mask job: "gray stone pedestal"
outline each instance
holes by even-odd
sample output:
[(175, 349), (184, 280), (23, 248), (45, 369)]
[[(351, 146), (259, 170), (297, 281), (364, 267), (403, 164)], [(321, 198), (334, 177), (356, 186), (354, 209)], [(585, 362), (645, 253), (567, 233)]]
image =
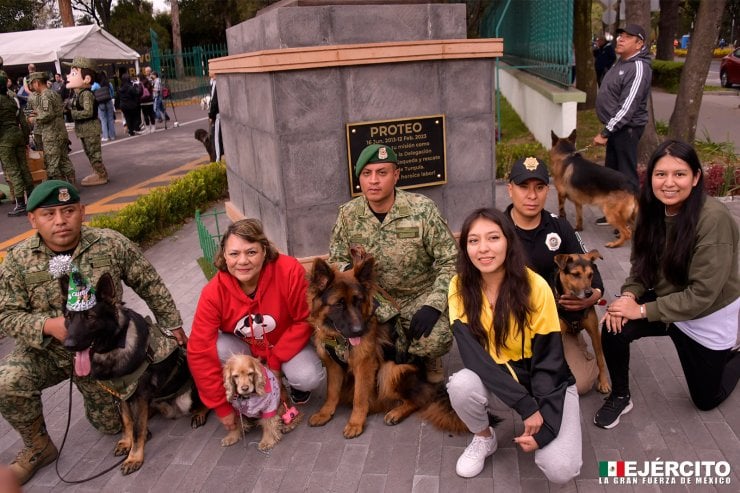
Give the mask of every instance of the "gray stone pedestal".
[[(466, 214), (476, 207), (493, 205), (495, 176), (493, 55), (472, 59), (436, 59), (381, 63), (367, 61), (360, 65), (341, 65), (333, 61), (328, 66), (297, 69), (302, 59), (309, 63), (314, 52), (293, 53), (292, 48), (322, 47), (394, 41), (465, 39), (466, 35), (465, 5), (416, 4), (372, 6), (289, 6), (273, 9), (226, 31), (230, 56), (211, 61), (211, 70), (216, 72), (228, 175), (231, 217), (240, 214), (261, 219), (268, 235), (281, 251), (297, 257), (327, 254), (329, 237), (339, 205), (350, 199), (345, 124), (443, 114), (446, 125), (447, 184), (414, 189), (434, 199), (453, 231), (458, 230)], [(264, 69), (279, 53), (294, 59), (290, 65)]]

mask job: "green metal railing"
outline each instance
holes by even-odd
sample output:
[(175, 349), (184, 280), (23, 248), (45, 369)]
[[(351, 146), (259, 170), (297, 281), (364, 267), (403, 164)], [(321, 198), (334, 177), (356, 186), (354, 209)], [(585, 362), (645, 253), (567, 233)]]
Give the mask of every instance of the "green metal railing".
[[(150, 29), (150, 36), (152, 45), (151, 56), (151, 64), (152, 70), (156, 71), (169, 87), (173, 98), (182, 99), (196, 96), (202, 97), (210, 93), (208, 62), (212, 58), (226, 56), (228, 52), (225, 44), (221, 45), (217, 44), (193, 47), (176, 54), (170, 50), (160, 50), (157, 33)], [(181, 77), (177, 77), (175, 66), (178, 58), (182, 60), (184, 72)]]
[[(225, 215), (225, 211), (215, 211), (201, 214), (200, 210), (196, 210), (195, 215), (196, 226), (200, 245), (203, 256), (197, 259), (197, 262), (204, 274), (209, 281), (215, 275), (217, 271), (213, 263), (218, 251), (222, 233), (220, 229), (219, 220), (218, 216)], [(212, 234), (204, 222), (204, 218), (209, 222), (213, 222), (216, 232)]]
[(525, 0), (494, 0), (483, 19), (480, 32), (482, 37), (502, 37), (504, 41), (504, 53), (502, 60), (512, 67), (530, 72), (550, 81), (566, 86), (572, 85), (572, 67), (575, 63), (573, 43), (573, 0), (560, 0), (552, 2)]

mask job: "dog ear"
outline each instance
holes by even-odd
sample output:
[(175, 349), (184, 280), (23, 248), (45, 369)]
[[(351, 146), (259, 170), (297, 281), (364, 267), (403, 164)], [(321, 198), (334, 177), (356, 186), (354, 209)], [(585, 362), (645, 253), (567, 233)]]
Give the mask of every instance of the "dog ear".
[(115, 302), (115, 288), (113, 280), (111, 275), (106, 272), (99, 279), (96, 286), (96, 296), (102, 300), (112, 303)]
[(559, 138), (551, 129), (551, 134), (552, 146), (554, 147), (557, 143), (559, 139)]
[(554, 261), (560, 270), (565, 270), (570, 256), (569, 254), (559, 254), (554, 257)]
[(574, 144), (575, 146), (576, 140), (577, 131), (575, 128), (567, 138), (567, 140)]
[(331, 266), (321, 258), (316, 258), (313, 265), (310, 283), (311, 287), (320, 293), (323, 292), (334, 279), (335, 273)]
[(588, 259), (592, 262), (595, 262), (597, 258), (598, 259), (603, 259), (602, 255), (600, 254), (598, 250), (594, 249), (585, 254)]
[(232, 360), (230, 359), (224, 364), (223, 371), (223, 378), (224, 386), (226, 393), (226, 398), (227, 402), (231, 402), (236, 395), (236, 391), (233, 379), (231, 378), (232, 370)]
[(264, 396), (266, 393), (265, 389), (266, 385), (266, 381), (264, 373), (263, 374), (262, 364), (255, 360), (254, 365), (254, 371), (252, 375), (254, 390), (255, 388), (255, 393), (259, 396)]
[(353, 265), (357, 265), (363, 262), (367, 258), (367, 253), (362, 245), (356, 244), (352, 244), (350, 248), (350, 256), (353, 262)]
[(368, 255), (364, 261), (360, 264), (354, 266), (354, 273), (355, 277), (361, 284), (365, 284), (373, 280), (374, 276), (374, 268), (375, 260), (372, 255)]

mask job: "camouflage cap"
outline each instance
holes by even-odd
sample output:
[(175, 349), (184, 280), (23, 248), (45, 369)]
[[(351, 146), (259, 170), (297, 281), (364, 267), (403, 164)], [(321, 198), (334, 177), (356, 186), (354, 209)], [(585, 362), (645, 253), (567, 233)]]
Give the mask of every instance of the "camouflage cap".
[(93, 60), (85, 57), (76, 57), (70, 62), (64, 62), (65, 65), (73, 67), (90, 69), (91, 70), (96, 70), (96, 65)]
[(40, 80), (44, 82), (45, 82), (49, 80), (49, 75), (45, 72), (33, 72), (29, 74), (27, 82), (29, 83), (29, 84), (35, 80)]
[(358, 177), (364, 167), (368, 164), (384, 163), (387, 162), (397, 164), (397, 156), (394, 150), (389, 146), (381, 144), (371, 144), (363, 149), (357, 160), (355, 167), (355, 172)]
[(517, 185), (519, 185), (530, 179), (538, 179), (546, 184), (549, 183), (549, 176), (546, 164), (535, 157), (531, 156), (530, 157), (522, 158), (515, 162), (511, 169), (509, 176), (509, 181)]
[(56, 206), (79, 203), (80, 199), (78, 191), (70, 183), (60, 180), (47, 180), (34, 188), (27, 202), (26, 211), (31, 212), (37, 208), (55, 207)]

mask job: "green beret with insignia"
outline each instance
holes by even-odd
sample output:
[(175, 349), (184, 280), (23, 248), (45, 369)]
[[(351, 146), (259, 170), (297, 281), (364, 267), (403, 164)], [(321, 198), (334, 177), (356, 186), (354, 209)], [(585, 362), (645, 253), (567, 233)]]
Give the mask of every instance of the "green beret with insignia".
[(28, 81), (29, 85), (32, 81), (36, 80), (40, 80), (44, 82), (48, 81), (49, 77), (47, 73), (45, 72), (33, 72), (29, 74), (28, 79)]
[(76, 57), (70, 62), (64, 62), (65, 65), (82, 69), (83, 68), (94, 70), (96, 69), (96, 65), (91, 59), (84, 57)]
[(384, 163), (388, 162), (397, 164), (397, 156), (394, 150), (389, 146), (381, 144), (371, 144), (363, 149), (357, 160), (355, 167), (355, 172), (358, 177), (364, 167), (368, 164)]
[(47, 180), (34, 188), (27, 202), (26, 209), (29, 213), (38, 208), (44, 208), (70, 204), (79, 203), (80, 199), (79, 194), (75, 187), (63, 180)]

